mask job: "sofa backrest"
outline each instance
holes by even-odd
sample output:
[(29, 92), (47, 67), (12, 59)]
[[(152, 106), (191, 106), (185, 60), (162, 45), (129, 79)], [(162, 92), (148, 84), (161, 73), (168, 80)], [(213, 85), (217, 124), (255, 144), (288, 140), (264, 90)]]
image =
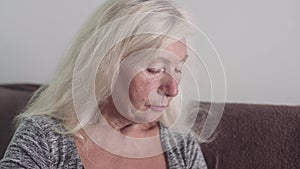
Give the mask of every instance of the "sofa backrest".
[[(267, 105), (249, 104), (242, 104), (226, 103), (223, 115), (218, 127), (214, 140), (209, 143), (200, 144), (202, 149), (207, 163), (210, 169), (300, 169), (300, 106)], [(206, 114), (209, 109), (210, 103), (202, 103), (200, 107), (204, 110), (199, 114)]]
[(0, 85), (0, 131), (1, 135), (0, 144), (0, 159), (3, 157), (4, 153), (13, 133), (13, 128), (12, 121), (15, 116), (22, 110), (30, 98), (33, 94), (33, 92), (37, 90), (40, 86), (41, 85), (25, 84), (10, 84), (4, 85)]

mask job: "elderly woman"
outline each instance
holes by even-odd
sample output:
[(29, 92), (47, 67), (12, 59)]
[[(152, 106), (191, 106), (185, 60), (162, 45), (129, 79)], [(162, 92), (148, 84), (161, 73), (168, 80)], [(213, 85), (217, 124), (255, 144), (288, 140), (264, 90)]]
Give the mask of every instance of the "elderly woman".
[(0, 164), (0, 168), (98, 168), (109, 169), (120, 168), (124, 169), (143, 168), (147, 169), (152, 168), (159, 169), (168, 168), (172, 169), (195, 168), (203, 169), (207, 168), (199, 145), (194, 135), (189, 132), (183, 132), (175, 125), (179, 122), (180, 103), (175, 101), (179, 91), (178, 85), (181, 79), (183, 65), (188, 58), (186, 40), (188, 32), (183, 22), (185, 18), (182, 12), (169, 0), (109, 0), (100, 7), (86, 24), (75, 41), (56, 76), (47, 87), (39, 90), (31, 100), (25, 111), (16, 117), (17, 129)]

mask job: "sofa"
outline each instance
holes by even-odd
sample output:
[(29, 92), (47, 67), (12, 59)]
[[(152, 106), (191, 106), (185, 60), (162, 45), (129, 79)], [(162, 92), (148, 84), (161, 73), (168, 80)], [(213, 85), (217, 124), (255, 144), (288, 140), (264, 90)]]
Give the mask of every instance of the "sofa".
[[(226, 103), (222, 118), (212, 139), (207, 142), (200, 144), (209, 169), (300, 169), (300, 106), (274, 105), (251, 104), (233, 103)], [(12, 120), (24, 107), (32, 95), (41, 86), (38, 84), (4, 84), (0, 86), (0, 129), (1, 133), (0, 148), (0, 158), (2, 158), (13, 133), (13, 129)], [(201, 129), (201, 124), (211, 105), (216, 103), (198, 102), (201, 108), (195, 124), (194, 129), (200, 131)]]

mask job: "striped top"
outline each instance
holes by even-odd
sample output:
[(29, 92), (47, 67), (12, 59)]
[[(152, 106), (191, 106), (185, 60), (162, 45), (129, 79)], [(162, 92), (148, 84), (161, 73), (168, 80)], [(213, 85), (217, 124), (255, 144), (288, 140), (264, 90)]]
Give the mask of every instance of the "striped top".
[[(65, 169), (72, 168), (72, 169), (76, 168), (80, 169), (84, 168), (77, 149), (74, 139), (72, 135), (60, 134), (53, 130), (54, 127), (61, 127), (62, 125), (61, 121), (47, 116), (32, 116), (34, 117), (27, 118), (19, 125), (9, 145), (3, 158), (0, 162), (0, 169), (23, 168), (40, 168), (44, 169), (49, 168), (61, 168)], [(191, 134), (184, 136), (175, 132), (172, 132), (162, 125), (160, 125), (160, 136), (163, 149), (168, 150), (164, 154), (167, 160), (168, 169), (207, 169), (205, 161), (199, 145)]]

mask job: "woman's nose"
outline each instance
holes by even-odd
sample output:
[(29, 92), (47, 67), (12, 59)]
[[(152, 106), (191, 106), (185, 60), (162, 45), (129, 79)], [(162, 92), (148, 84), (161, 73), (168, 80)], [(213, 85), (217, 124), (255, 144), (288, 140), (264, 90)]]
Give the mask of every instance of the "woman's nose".
[(162, 79), (161, 90), (163, 91), (166, 96), (171, 97), (175, 97), (178, 93), (178, 84), (176, 80), (170, 75), (167, 72)]

